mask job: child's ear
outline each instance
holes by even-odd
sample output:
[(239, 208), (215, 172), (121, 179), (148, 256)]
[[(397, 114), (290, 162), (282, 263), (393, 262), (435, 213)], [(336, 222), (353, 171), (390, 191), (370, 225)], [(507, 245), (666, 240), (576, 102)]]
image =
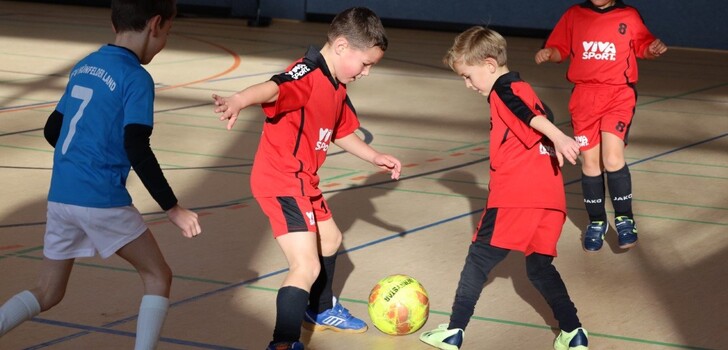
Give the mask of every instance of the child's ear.
[(485, 59), (485, 64), (488, 69), (489, 72), (494, 74), (498, 67), (498, 62), (493, 58), (489, 57)]
[(147, 25), (151, 34), (156, 37), (157, 35), (158, 37), (160, 30), (161, 32), (162, 23), (161, 25), (162, 20), (161, 15), (155, 15), (155, 16), (148, 20)]
[(336, 55), (340, 54), (349, 47), (349, 45), (348, 40), (344, 37), (339, 37), (335, 38), (333, 45)]

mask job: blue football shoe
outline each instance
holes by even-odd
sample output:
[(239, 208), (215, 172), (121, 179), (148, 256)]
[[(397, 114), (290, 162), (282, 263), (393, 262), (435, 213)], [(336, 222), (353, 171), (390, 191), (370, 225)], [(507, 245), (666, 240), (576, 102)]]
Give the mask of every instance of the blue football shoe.
[(615, 218), (615, 225), (618, 232), (618, 237), (619, 247), (623, 249), (627, 249), (632, 247), (636, 245), (638, 238), (638, 234), (635, 221), (626, 216), (620, 216)]
[(351, 315), (348, 309), (342, 306), (334, 296), (333, 301), (333, 307), (318, 314), (313, 310), (307, 309), (304, 318), (303, 327), (312, 331), (316, 331), (331, 330), (339, 332), (352, 333), (364, 333), (368, 328), (367, 324), (362, 320)]
[(595, 252), (601, 249), (603, 245), (605, 235), (608, 229), (609, 225), (604, 221), (593, 221), (588, 225), (584, 234), (584, 238), (583, 245), (584, 250), (588, 252)]
[(267, 350), (304, 350), (304, 345), (300, 342), (296, 341), (294, 342), (279, 342), (275, 343), (271, 342), (266, 349)]

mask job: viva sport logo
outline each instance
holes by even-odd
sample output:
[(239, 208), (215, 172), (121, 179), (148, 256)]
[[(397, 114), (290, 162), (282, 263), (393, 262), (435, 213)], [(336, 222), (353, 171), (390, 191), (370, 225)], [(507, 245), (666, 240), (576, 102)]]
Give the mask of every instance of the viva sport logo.
[(324, 128), (320, 128), (319, 133), (319, 137), (314, 150), (317, 151), (321, 150), (325, 152), (328, 150), (329, 144), (333, 131), (333, 129)]
[(616, 61), (616, 48), (615, 44), (611, 42), (591, 41), (583, 41), (582, 45), (584, 50), (582, 57), (583, 60), (603, 60)]

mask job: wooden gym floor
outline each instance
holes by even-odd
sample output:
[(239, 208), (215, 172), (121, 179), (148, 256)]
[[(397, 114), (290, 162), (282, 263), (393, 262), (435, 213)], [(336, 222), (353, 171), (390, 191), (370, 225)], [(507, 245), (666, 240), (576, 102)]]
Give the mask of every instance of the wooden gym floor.
[[(728, 272), (728, 52), (673, 48), (657, 61), (640, 61), (639, 100), (627, 154), (633, 178), (634, 207), (640, 230), (640, 245), (629, 251), (620, 251), (612, 234), (600, 253), (583, 253), (579, 234), (588, 221), (581, 202), (578, 165), (563, 167), (569, 212), (555, 262), (569, 288), (594, 349), (728, 349)], [(249, 193), (248, 176), (264, 118), (259, 108), (244, 110), (234, 130), (228, 131), (212, 112), (211, 93), (229, 94), (270, 77), (302, 55), (309, 44), (323, 45), (326, 24), (276, 21), (268, 28), (248, 28), (243, 21), (230, 19), (177, 18), (168, 46), (147, 68), (158, 83), (153, 148), (182, 204), (200, 213), (204, 236), (187, 240), (168, 222), (134, 175), (128, 183), (136, 205), (145, 216), (175, 274), (168, 317), (158, 349), (263, 349), (272, 334), (276, 293), (288, 266), (270, 233), (268, 223)], [(359, 134), (379, 150), (399, 156), (405, 166), (401, 180), (394, 183), (371, 166), (333, 147), (321, 172), (321, 186), (345, 237), (338, 263), (335, 291), (353, 313), (369, 321), (366, 309), (367, 294), (378, 279), (393, 273), (410, 274), (428, 289), (432, 311), (424, 330), (446, 322), (471, 235), (488, 193), (488, 108), (486, 99), (464, 88), (463, 81), (439, 62), (456, 33), (389, 29), (390, 49), (368, 78), (350, 85), (350, 95), (363, 123)], [(42, 126), (63, 92), (69, 70), (81, 57), (113, 39), (106, 9), (0, 1), (0, 241), (0, 302), (33, 284), (41, 258), (52, 149), (42, 137)], [(64, 301), (0, 339), (0, 349), (131, 349), (142, 284), (133, 269), (119, 257), (78, 259)], [(515, 252), (493, 271), (465, 335), (465, 349), (550, 349), (556, 326), (548, 307), (525, 277), (523, 255)], [(571, 85), (564, 79), (566, 64), (536, 66), (532, 59), (542, 40), (509, 37), (509, 67), (528, 81), (556, 113), (558, 126), (571, 134), (567, 106)], [(394, 338), (372, 328), (361, 335), (302, 332), (307, 349), (428, 349), (418, 339), (419, 333)]]

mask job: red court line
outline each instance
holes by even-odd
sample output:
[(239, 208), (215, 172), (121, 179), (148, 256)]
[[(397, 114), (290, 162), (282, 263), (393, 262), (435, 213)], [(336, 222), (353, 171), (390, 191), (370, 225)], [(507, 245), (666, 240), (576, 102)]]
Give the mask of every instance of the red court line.
[[(161, 87), (156, 89), (156, 91), (163, 91), (176, 88), (183, 87), (208, 81), (219, 77), (225, 75), (238, 68), (241, 63), (241, 59), (239, 55), (233, 51), (221, 45), (209, 41), (180, 34), (174, 34), (191, 40), (195, 40), (218, 48), (228, 53), (233, 57), (233, 61), (232, 65), (222, 72), (197, 80), (189, 82)], [(36, 105), (0, 110), (0, 114), (4, 113), (21, 111), (56, 106), (57, 101)]]
[(0, 246), (0, 251), (5, 250), (12, 250), (17, 248), (21, 248), (24, 246), (22, 245), (9, 245), (7, 246)]

